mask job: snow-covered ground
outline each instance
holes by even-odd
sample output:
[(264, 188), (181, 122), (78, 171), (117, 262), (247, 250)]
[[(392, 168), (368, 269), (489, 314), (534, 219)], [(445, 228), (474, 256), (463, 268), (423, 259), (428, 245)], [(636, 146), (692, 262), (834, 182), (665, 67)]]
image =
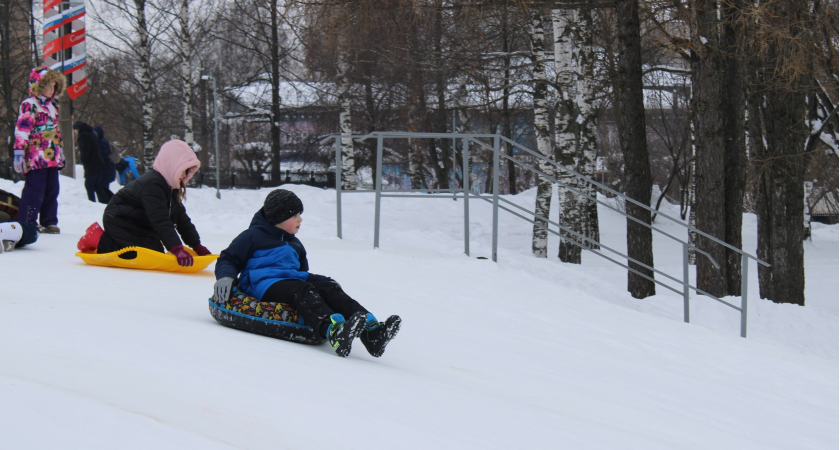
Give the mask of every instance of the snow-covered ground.
[[(63, 177), (59, 212), (61, 235), (42, 235), (34, 245), (0, 256), (0, 449), (213, 449), (217, 448), (478, 449), (560, 448), (581, 449), (837, 449), (838, 444), (838, 226), (815, 225), (813, 241), (806, 242), (806, 306), (780, 305), (759, 299), (755, 264), (751, 263), (748, 339), (739, 338), (739, 313), (703, 296), (691, 296), (691, 324), (682, 323), (682, 297), (659, 287), (655, 297), (636, 301), (625, 292), (626, 272), (595, 255), (585, 253), (582, 266), (530, 256), (530, 224), (501, 212), (499, 263), (475, 257), (490, 256), (491, 208), (481, 201), (470, 201), (472, 258), (463, 255), (463, 200), (383, 198), (380, 250), (373, 250), (373, 194), (344, 195), (343, 240), (336, 238), (335, 191), (286, 185), (303, 199), (305, 210), (300, 236), (307, 248), (312, 272), (333, 276), (346, 290), (380, 318), (400, 313), (404, 325), (381, 359), (371, 358), (359, 344), (346, 360), (335, 356), (328, 346), (311, 347), (240, 332), (218, 325), (209, 314), (207, 302), (214, 280), (212, 270), (186, 275), (87, 266), (74, 256), (76, 242), (89, 223), (100, 220), (104, 206), (88, 202), (81, 181)], [(207, 188), (189, 190), (186, 206), (207, 247), (218, 253), (247, 225), (269, 190), (223, 190), (221, 201)], [(681, 248), (667, 238), (655, 237), (656, 267), (681, 278)], [(623, 217), (601, 208), (602, 243), (625, 250)], [(755, 217), (745, 215), (745, 249), (755, 249)], [(533, 190), (508, 199), (533, 208)], [(0, 188), (18, 194), (23, 184), (0, 180)], [(665, 231), (683, 233), (677, 226), (658, 220)], [(550, 239), (550, 252), (556, 253), (557, 239)]]

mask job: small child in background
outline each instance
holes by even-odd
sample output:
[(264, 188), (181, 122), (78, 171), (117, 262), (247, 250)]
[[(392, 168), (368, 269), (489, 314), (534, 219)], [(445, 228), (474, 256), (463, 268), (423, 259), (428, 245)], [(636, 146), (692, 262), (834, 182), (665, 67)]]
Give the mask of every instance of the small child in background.
[(15, 195), (0, 189), (0, 253), (5, 253), (35, 242), (38, 238), (40, 232), (37, 225), (33, 223), (22, 223), (16, 221), (18, 215), (20, 198)]
[(337, 355), (345, 357), (350, 353), (353, 340), (358, 336), (367, 350), (374, 357), (381, 356), (390, 340), (397, 334), (402, 320), (394, 314), (384, 322), (380, 322), (358, 302), (346, 294), (335, 280), (325, 276), (310, 273), (305, 248), (296, 237), (302, 221), (303, 203), (293, 192), (277, 188), (267, 196), (262, 209), (255, 214), (248, 229), (235, 238), (227, 249), (222, 251), (215, 267), (217, 281), (214, 287), (216, 299), (226, 299), (230, 297), (234, 283), (248, 295), (261, 301), (287, 303), (296, 308), (306, 324), (325, 336)]
[(36, 224), (30, 223), (8, 222), (2, 222), (0, 225), (0, 254), (9, 252), (13, 250), (35, 242), (38, 239), (39, 231)]

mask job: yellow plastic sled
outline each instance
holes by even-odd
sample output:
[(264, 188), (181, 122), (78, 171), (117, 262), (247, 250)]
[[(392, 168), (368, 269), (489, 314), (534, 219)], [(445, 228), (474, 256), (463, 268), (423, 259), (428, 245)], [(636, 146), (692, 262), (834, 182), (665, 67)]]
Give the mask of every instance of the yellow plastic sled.
[[(115, 252), (100, 254), (79, 252), (75, 254), (88, 264), (100, 266), (163, 271), (185, 273), (193, 273), (203, 270), (219, 257), (218, 255), (197, 256), (193, 249), (185, 248), (193, 257), (193, 265), (189, 267), (183, 267), (178, 265), (176, 257), (169, 253), (163, 253), (140, 247), (128, 247)], [(123, 259), (118, 256), (131, 251), (138, 252), (135, 259)]]

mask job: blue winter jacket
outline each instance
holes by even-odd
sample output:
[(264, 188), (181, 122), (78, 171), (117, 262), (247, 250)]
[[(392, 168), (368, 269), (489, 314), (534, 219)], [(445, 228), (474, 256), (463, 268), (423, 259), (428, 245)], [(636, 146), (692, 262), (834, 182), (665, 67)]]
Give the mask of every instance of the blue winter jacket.
[(300, 241), (294, 236), (270, 224), (263, 216), (261, 208), (254, 216), (248, 229), (239, 234), (220, 255), (216, 263), (215, 272), (217, 280), (226, 277), (239, 278), (239, 287), (250, 296), (261, 299), (270, 286), (278, 281), (288, 279), (298, 279), (306, 281), (309, 277), (309, 268), (305, 249)]

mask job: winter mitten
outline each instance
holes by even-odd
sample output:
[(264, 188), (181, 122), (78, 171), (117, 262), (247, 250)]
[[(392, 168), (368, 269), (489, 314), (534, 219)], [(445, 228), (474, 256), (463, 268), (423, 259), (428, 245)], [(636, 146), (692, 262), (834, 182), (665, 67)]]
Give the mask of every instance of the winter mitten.
[(77, 248), (80, 252), (89, 253), (96, 253), (100, 239), (104, 233), (104, 230), (100, 227), (98, 223), (94, 223), (88, 227), (85, 234), (80, 239), (77, 244)]
[(214, 286), (214, 292), (216, 303), (222, 303), (228, 300), (230, 297), (234, 283), (235, 283), (235, 279), (231, 277), (223, 277), (216, 282)]
[(177, 259), (178, 264), (183, 267), (189, 267), (193, 265), (193, 258), (191, 254), (184, 249), (183, 245), (179, 244), (179, 245), (174, 246), (170, 249), (170, 253), (174, 255)]
[(21, 174), (24, 172), (23, 165), (23, 156), (21, 155), (16, 155), (14, 156), (13, 165), (14, 169), (17, 173)]
[(197, 245), (192, 247), (193, 251), (194, 250), (198, 256), (204, 256), (209, 255), (212, 253), (206, 247), (200, 244)]
[(386, 346), (399, 330), (401, 322), (401, 318), (396, 315), (390, 316), (384, 323), (378, 322), (372, 314), (368, 313), (367, 318), (367, 322), (361, 334), (360, 339), (367, 350), (373, 357), (380, 357), (384, 352)]
[(22, 238), (23, 230), (20, 224), (16, 222), (7, 222), (3, 223), (0, 223), (0, 253), (11, 251), (15, 248), (15, 244)]
[(330, 318), (331, 323), (327, 332), (327, 338), (330, 344), (338, 356), (345, 357), (350, 354), (352, 342), (359, 334), (363, 330), (365, 322), (365, 315), (361, 312), (356, 312), (346, 322), (341, 314), (333, 314)]

